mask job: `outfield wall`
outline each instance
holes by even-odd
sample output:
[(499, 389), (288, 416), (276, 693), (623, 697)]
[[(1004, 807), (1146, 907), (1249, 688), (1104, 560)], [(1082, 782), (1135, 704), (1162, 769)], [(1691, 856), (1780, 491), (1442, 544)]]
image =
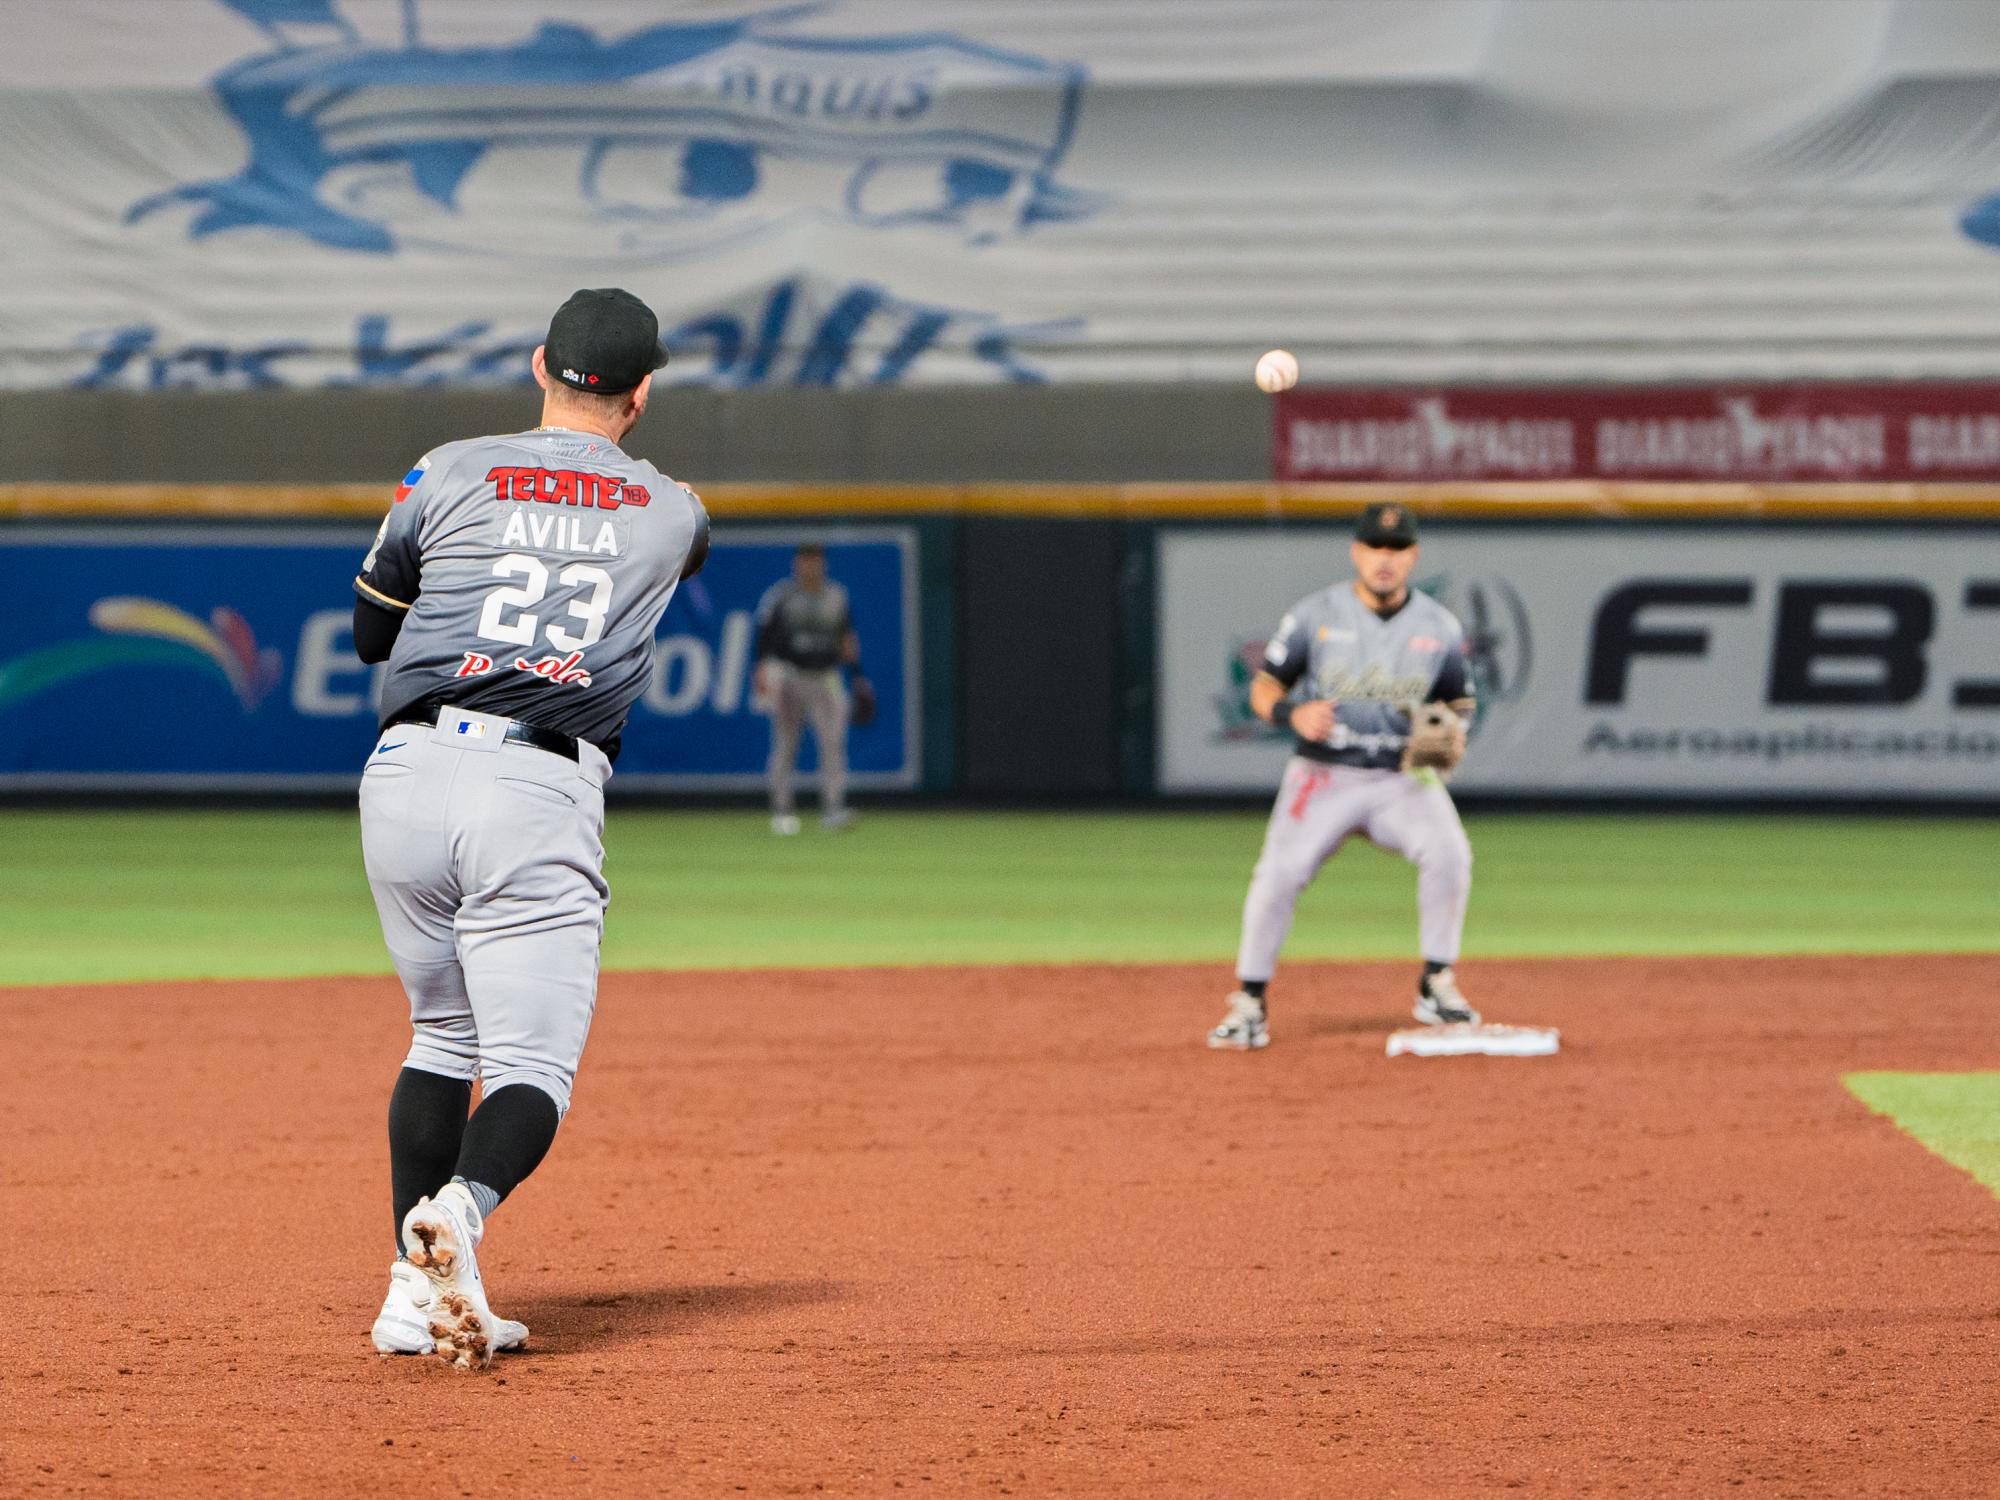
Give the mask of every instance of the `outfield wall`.
[[(1259, 795), (1273, 783), (1285, 747), (1246, 714), (1254, 652), (1293, 599), (1344, 574), (1346, 520), (1362, 497), (1414, 495), (1428, 530), (1419, 578), (1469, 625), (1483, 706), (1461, 787), (1488, 796), (2000, 801), (2000, 495), (1970, 488), (1861, 495), (1848, 488), (1539, 487), (1516, 495), (1472, 488), (1126, 486), (991, 489), (716, 486), (717, 560), (669, 609), (653, 681), (635, 709), (617, 786), (638, 791), (740, 792), (756, 785), (769, 736), (747, 694), (749, 611), (802, 537), (825, 540), (858, 601), (867, 668), (883, 691), (884, 715), (850, 747), (861, 785), (879, 795), (916, 791), (983, 799)], [(383, 501), (376, 486), (101, 486), (0, 485), (0, 551), (22, 609), (0, 665), (0, 787), (11, 791), (338, 790), (352, 786), (372, 736), (374, 675), (350, 655), (348, 581)]]

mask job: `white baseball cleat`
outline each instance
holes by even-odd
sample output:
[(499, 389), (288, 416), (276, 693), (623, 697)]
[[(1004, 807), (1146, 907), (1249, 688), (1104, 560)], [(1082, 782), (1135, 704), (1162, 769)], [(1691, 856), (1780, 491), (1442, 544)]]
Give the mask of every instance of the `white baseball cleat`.
[(827, 831), (839, 831), (851, 827), (854, 822), (854, 813), (849, 810), (842, 810), (823, 813), (820, 819), (820, 826)]
[(771, 818), (771, 831), (775, 836), (796, 836), (801, 830), (800, 818), (791, 814), (778, 814)]
[(500, 1326), (486, 1299), (475, 1251), (483, 1235), (483, 1221), (467, 1187), (455, 1182), (445, 1186), (436, 1197), (424, 1199), (406, 1215), (401, 1231), (407, 1259), (427, 1280), (431, 1293), (426, 1324), (438, 1357), (462, 1370), (490, 1365)]
[(1457, 987), (1454, 971), (1448, 967), (1423, 978), (1412, 1013), (1415, 1019), (1428, 1025), (1478, 1023), (1482, 1017), (1465, 999)]
[(1239, 989), (1228, 997), (1229, 1009), (1222, 1022), (1208, 1033), (1208, 1046), (1213, 1049), (1254, 1050), (1267, 1046), (1270, 1041), (1264, 1002)]
[[(429, 1355), (436, 1351), (436, 1342), (429, 1332), (429, 1315), (434, 1291), (429, 1279), (406, 1260), (399, 1259), (391, 1267), (389, 1289), (370, 1335), (375, 1349), (385, 1355)], [(493, 1342), (495, 1350), (506, 1352), (524, 1347), (529, 1337), (529, 1329), (519, 1322), (496, 1318)]]

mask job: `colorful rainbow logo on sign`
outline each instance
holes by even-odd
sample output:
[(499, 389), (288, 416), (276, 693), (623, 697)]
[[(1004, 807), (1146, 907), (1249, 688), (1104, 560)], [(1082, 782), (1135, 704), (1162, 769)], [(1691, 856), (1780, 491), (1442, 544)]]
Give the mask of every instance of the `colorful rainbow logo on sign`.
[(91, 604), (88, 620), (102, 634), (49, 646), (0, 662), (0, 709), (5, 709), (76, 678), (132, 665), (193, 667), (214, 672), (226, 682), (246, 713), (255, 710), (282, 676), (282, 660), (276, 649), (259, 649), (252, 630), (241, 614), (226, 605), (213, 608), (206, 622), (166, 602), (135, 596), (110, 596)]

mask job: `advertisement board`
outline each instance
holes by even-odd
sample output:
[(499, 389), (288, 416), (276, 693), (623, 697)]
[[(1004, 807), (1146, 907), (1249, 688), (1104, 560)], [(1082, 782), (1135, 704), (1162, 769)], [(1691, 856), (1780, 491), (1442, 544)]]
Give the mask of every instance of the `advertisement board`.
[(1356, 482), (1594, 480), (1641, 482), (1968, 482), (2000, 480), (2000, 383), (1901, 383), (1890, 385), (1825, 384), (1611, 388), (1305, 388), (1282, 394), (1275, 407), (1273, 473), (1283, 480)]
[[(1464, 624), (1480, 708), (1455, 786), (1468, 791), (1547, 796), (1944, 798), (2000, 801), (2000, 550), (1990, 529), (1465, 527), (1435, 530), (1425, 539), (1415, 578)], [(1250, 716), (1247, 691), (1265, 641), (1291, 603), (1318, 589), (1351, 582), (1346, 532), (1330, 529), (1271, 531), (1167, 530), (1157, 538), (1157, 780), (1164, 792), (1267, 791), (1275, 786), (1290, 742)]]
[[(0, 657), (0, 788), (332, 790), (355, 785), (375, 734), (378, 669), (362, 665), (351, 649), (351, 580), (373, 534), (367, 527), (258, 529), (165, 526), (0, 532), (0, 566), (9, 578), (12, 631)], [(771, 733), (750, 694), (755, 609), (766, 588), (787, 574), (798, 541), (825, 543), (830, 575), (848, 588), (865, 666), (879, 692), (876, 722), (849, 732), (853, 784), (868, 789), (912, 788), (921, 776), (916, 533), (904, 527), (735, 529), (719, 537), (705, 569), (678, 589), (659, 628), (652, 678), (628, 721), (613, 788), (747, 788), (759, 785)], [(808, 733), (801, 765), (817, 765)]]

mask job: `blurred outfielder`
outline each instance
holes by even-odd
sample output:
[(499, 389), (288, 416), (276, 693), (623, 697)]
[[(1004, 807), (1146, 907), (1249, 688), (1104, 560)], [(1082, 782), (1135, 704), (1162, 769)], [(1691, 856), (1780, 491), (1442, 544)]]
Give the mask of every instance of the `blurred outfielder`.
[[(811, 723), (819, 755), (821, 822), (830, 829), (842, 828), (851, 820), (846, 805), (846, 735), (850, 721), (860, 727), (872, 722), (876, 709), (875, 690), (860, 668), (860, 643), (852, 624), (847, 591), (827, 576), (824, 548), (810, 542), (796, 549), (792, 576), (770, 587), (757, 608), (755, 696), (772, 720), (772, 746), (768, 768), (773, 833), (797, 834), (795, 780), (802, 727)], [(843, 681), (843, 672), (851, 673), (851, 686)]]

